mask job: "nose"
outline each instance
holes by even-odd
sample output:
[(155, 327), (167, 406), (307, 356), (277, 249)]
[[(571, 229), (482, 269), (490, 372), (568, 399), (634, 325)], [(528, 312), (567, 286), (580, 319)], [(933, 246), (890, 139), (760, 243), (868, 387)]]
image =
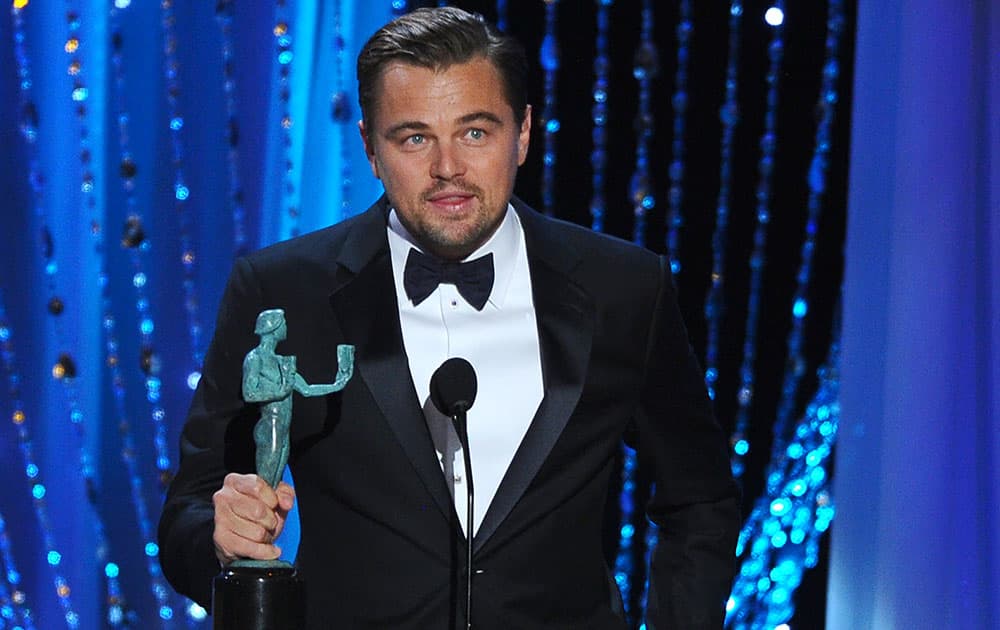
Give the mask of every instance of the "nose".
[(461, 155), (461, 149), (450, 142), (445, 141), (436, 143), (435, 151), (431, 161), (430, 174), (434, 179), (449, 180), (465, 174), (465, 165)]

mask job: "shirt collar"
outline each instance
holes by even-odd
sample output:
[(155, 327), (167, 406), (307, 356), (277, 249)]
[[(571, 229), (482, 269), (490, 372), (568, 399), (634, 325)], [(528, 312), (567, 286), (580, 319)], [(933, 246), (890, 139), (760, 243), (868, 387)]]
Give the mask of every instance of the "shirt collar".
[[(488, 303), (499, 310), (503, 306), (514, 271), (515, 265), (523, 239), (520, 221), (512, 205), (508, 204), (502, 223), (488, 240), (462, 261), (473, 260), (491, 253), (494, 255), (494, 282)], [(406, 258), (411, 247), (425, 253), (400, 220), (394, 208), (389, 211), (387, 230), (394, 273), (399, 285), (403, 276)]]

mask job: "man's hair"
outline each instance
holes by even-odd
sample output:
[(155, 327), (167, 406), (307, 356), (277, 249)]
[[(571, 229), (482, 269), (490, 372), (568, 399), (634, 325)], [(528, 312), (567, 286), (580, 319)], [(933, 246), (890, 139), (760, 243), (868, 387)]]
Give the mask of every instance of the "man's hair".
[(363, 119), (368, 123), (377, 105), (379, 83), (383, 72), (390, 63), (399, 62), (438, 71), (478, 58), (483, 58), (490, 62), (500, 74), (505, 97), (511, 107), (518, 127), (522, 123), (527, 105), (526, 84), (527, 62), (523, 48), (516, 40), (499, 32), (480, 16), (452, 7), (421, 8), (397, 18), (380, 29), (368, 40), (359, 54), (357, 64), (359, 102)]

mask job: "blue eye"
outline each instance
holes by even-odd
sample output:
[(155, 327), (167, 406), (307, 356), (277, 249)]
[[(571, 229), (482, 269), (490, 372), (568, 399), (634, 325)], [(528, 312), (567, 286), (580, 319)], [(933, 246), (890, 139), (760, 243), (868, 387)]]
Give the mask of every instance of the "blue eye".
[(472, 139), (477, 140), (483, 139), (485, 136), (485, 132), (481, 129), (472, 129), (467, 133)]
[(422, 144), (425, 140), (425, 136), (418, 134), (413, 135), (406, 139), (409, 144), (417, 145)]

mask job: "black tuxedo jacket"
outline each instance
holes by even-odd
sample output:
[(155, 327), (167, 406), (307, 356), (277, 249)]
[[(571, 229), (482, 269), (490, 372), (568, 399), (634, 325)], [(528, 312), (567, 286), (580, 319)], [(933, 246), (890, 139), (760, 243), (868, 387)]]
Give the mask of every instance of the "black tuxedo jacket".
[[(284, 308), (289, 334), (277, 351), (298, 357), (298, 370), (309, 383), (333, 382), (338, 343), (356, 346), (355, 375), (343, 391), (322, 398), (294, 398), (291, 463), (300, 514), (301, 536), (297, 565), (307, 584), (309, 628), (399, 628), (428, 629), (464, 627), (464, 537), (414, 389), (402, 341), (386, 232), (387, 207), (384, 198), (363, 214), (332, 227), (261, 250), (235, 263), (220, 309), (216, 330), (181, 439), (181, 460), (160, 520), (161, 561), (165, 574), (178, 591), (209, 607), (211, 578), (220, 571), (212, 547), (212, 497), (228, 471), (253, 472), (253, 429), (259, 410), (241, 400), (241, 366), (244, 355), (255, 346), (254, 320), (264, 308)], [(647, 508), (662, 534), (653, 558), (648, 620), (651, 629), (720, 627), (732, 577), (739, 512), (723, 434), (716, 423), (676, 303), (668, 267), (659, 257), (634, 245), (540, 215), (514, 199), (525, 235), (543, 366), (544, 398), (474, 539), (474, 620), (476, 629), (625, 628), (619, 597), (602, 552), (603, 515), (615, 455), (624, 436), (639, 449), (640, 464), (653, 473), (657, 489)]]

